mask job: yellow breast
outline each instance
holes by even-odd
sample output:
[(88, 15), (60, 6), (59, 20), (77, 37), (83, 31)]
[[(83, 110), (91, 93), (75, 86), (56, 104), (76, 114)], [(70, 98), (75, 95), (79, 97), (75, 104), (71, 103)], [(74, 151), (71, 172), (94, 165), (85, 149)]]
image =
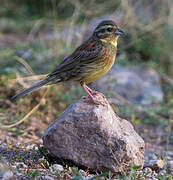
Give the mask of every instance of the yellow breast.
[(98, 61), (97, 59), (97, 64), (93, 65), (96, 67), (89, 70), (89, 71), (82, 80), (83, 82), (88, 83), (92, 82), (96, 80), (104, 75), (110, 70), (113, 65), (115, 60), (117, 44), (117, 39), (119, 38), (116, 38), (107, 40), (104, 39), (100, 40), (104, 43), (105, 51), (107, 52), (102, 54), (103, 57), (99, 57), (102, 58)]
[(114, 46), (115, 47), (117, 47), (117, 42), (118, 36), (117, 38), (109, 40), (110, 41), (103, 39), (100, 41), (107, 43), (108, 42)]
[(115, 59), (115, 56), (113, 57), (108, 61), (110, 62), (105, 62), (105, 64), (101, 65), (97, 68), (95, 70), (91, 71), (90, 72), (83, 80), (83, 82), (88, 83), (92, 82), (96, 80), (106, 74), (111, 68), (114, 63)]

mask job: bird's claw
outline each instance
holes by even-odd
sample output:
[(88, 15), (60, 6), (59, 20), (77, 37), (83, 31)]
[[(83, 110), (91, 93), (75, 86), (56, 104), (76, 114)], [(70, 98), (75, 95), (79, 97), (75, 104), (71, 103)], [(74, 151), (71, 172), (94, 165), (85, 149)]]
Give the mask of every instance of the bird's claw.
[(105, 95), (100, 92), (96, 91), (94, 91), (90, 92), (94, 95), (100, 95), (104, 98), (106, 98)]
[(93, 97), (90, 97), (89, 95), (89, 97), (94, 104), (105, 106), (106, 104), (104, 102), (100, 101), (97, 99)]

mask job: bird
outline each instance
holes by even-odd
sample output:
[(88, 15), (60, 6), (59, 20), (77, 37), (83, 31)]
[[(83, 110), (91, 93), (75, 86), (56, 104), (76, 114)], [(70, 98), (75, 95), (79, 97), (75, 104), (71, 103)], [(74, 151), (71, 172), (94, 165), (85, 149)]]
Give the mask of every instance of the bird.
[(68, 82), (70, 81), (79, 83), (82, 87), (87, 93), (91, 101), (95, 104), (104, 104), (93, 95), (100, 93), (89, 88), (86, 84), (92, 82), (96, 80), (105, 74), (110, 70), (114, 63), (116, 58), (117, 46), (117, 41), (120, 35), (125, 34), (120, 28), (114, 21), (110, 20), (104, 20), (97, 25), (91, 36), (78, 47), (76, 49), (72, 54), (68, 56), (50, 73), (42, 80), (38, 82), (33, 84), (31, 87), (24, 89), (17, 94), (12, 97), (13, 100), (19, 97), (27, 94), (33, 91), (37, 90), (43, 86), (55, 84), (62, 82)]

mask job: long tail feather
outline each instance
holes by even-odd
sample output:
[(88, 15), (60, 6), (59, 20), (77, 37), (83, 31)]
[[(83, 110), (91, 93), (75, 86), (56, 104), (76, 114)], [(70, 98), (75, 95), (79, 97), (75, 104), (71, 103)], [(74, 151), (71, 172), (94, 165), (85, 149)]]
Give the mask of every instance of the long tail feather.
[(49, 83), (49, 80), (47, 79), (45, 79), (41, 81), (28, 88), (21, 91), (19, 93), (12, 97), (12, 99), (15, 99), (22, 96), (34, 91), (39, 89), (41, 87)]

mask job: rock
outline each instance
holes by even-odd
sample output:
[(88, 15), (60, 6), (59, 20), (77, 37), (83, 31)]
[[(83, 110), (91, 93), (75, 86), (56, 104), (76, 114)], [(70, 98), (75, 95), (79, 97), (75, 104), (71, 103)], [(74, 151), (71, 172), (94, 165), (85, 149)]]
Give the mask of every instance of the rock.
[(145, 167), (148, 167), (152, 169), (152, 170), (156, 170), (161, 169), (163, 168), (165, 164), (163, 160), (159, 159), (157, 160), (151, 160), (146, 163), (145, 161)]
[(59, 171), (60, 172), (64, 170), (63, 166), (58, 164), (53, 164), (52, 168), (54, 169), (52, 170)]
[[(122, 97), (126, 100), (133, 104), (152, 105), (150, 104), (157, 103), (163, 100), (163, 94), (160, 83), (160, 78), (156, 71), (152, 69), (148, 69), (143, 67), (144, 66), (135, 66), (123, 67), (115, 65), (106, 75), (96, 81), (96, 82), (92, 83), (92, 87), (93, 87), (97, 90), (104, 93), (106, 92), (110, 92), (112, 96), (113, 97), (117, 97), (117, 95), (121, 96)], [(107, 84), (105, 85), (103, 87), (103, 84)]]
[(44, 178), (46, 180), (54, 180), (54, 178), (48, 175), (45, 175)]
[(17, 162), (16, 161), (15, 166), (19, 168), (23, 168), (27, 169), (29, 167), (23, 162)]
[(79, 172), (82, 176), (86, 177), (87, 175), (87, 174), (84, 170), (80, 169)]
[(47, 130), (43, 136), (43, 143), (50, 153), (56, 157), (71, 161), (80, 166), (89, 168), (89, 169), (97, 171), (105, 171), (120, 172), (124, 171), (129, 170), (134, 166), (143, 166), (144, 160), (144, 142), (142, 138), (136, 133), (132, 125), (128, 121), (117, 116), (114, 112), (112, 108), (109, 104), (107, 100), (100, 95), (94, 96), (99, 100), (103, 102), (106, 106), (100, 105), (96, 105), (90, 102), (90, 100), (86, 97), (81, 99), (67, 108), (52, 124), (50, 124)]
[(7, 180), (13, 177), (13, 172), (10, 170), (6, 171), (5, 171), (3, 175), (3, 179), (6, 180)]
[(5, 161), (4, 164), (2, 161), (0, 164), (0, 179), (6, 180), (14, 178), (13, 177), (13, 173), (10, 169), (10, 168)]

